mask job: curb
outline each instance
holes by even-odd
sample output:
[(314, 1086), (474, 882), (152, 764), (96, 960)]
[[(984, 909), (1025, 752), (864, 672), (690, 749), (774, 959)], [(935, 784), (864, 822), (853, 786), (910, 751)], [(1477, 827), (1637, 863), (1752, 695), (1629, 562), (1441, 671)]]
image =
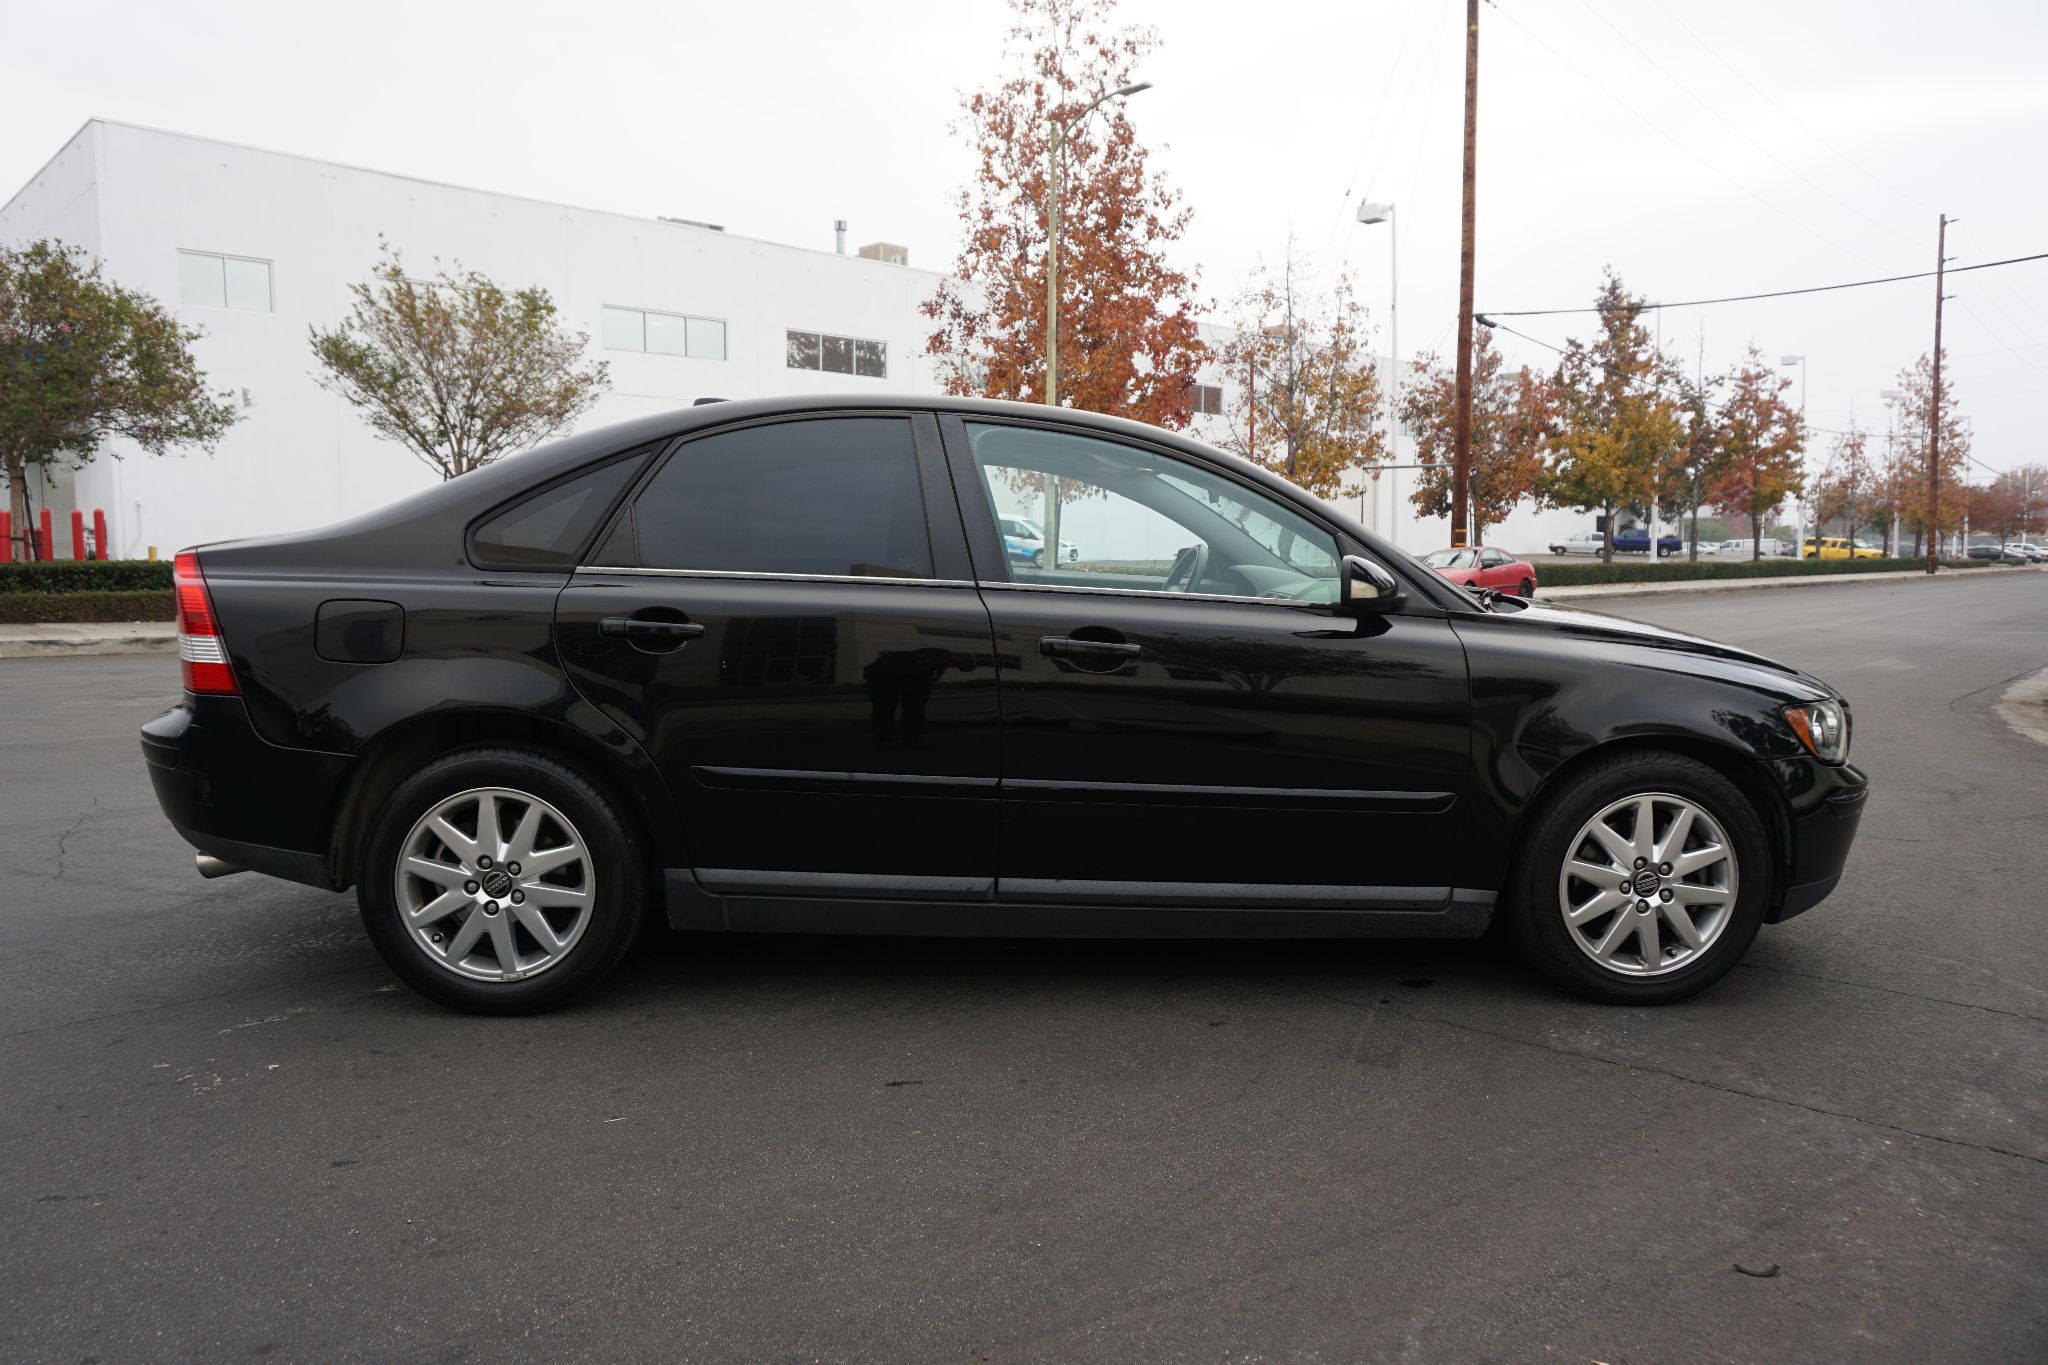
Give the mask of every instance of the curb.
[[(1930, 576), (1919, 570), (1897, 572), (1828, 574), (1746, 579), (1709, 579), (1605, 585), (1587, 585), (1538, 590), (1535, 600), (1557, 602), (1650, 597), (1703, 593), (1781, 589), (1802, 587), (1889, 584), (1928, 580)], [(2003, 573), (2044, 572), (2039, 568), (2018, 567), (1985, 569), (1944, 569), (1931, 577), (1937, 581), (1956, 581)]]
[(116, 624), (54, 624), (38, 626), (0, 626), (0, 660), (7, 659), (177, 653), (177, 626), (172, 623), (120, 623)]

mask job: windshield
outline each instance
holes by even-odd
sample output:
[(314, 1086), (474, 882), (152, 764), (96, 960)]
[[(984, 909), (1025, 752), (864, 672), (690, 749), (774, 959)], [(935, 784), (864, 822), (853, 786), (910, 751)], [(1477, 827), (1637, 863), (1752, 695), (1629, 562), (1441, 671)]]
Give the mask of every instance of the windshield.
[(1469, 549), (1447, 549), (1434, 552), (1424, 557), (1423, 562), (1434, 569), (1455, 568), (1459, 569), (1474, 567), (1477, 562), (1477, 553)]

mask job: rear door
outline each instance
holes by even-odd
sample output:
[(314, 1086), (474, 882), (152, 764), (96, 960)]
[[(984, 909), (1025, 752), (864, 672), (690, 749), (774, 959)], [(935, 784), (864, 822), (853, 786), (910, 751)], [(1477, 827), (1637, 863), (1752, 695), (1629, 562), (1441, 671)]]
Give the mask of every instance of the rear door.
[[(974, 557), (994, 624), (1005, 737), (998, 898), (1246, 907), (1302, 904), (1413, 910), (1440, 908), (1469, 866), (1458, 821), (1487, 818), (1469, 808), (1469, 706), (1463, 649), (1442, 613), (1419, 603), (1416, 612), (1358, 621), (1333, 611), (1340, 546), (1331, 532), (1263, 491), (1171, 453), (1049, 424), (960, 420), (942, 418)], [(1083, 563), (1036, 569), (1000, 555), (998, 519), (1051, 501), (1059, 510), (1057, 535), (1089, 546)]]
[(648, 475), (588, 566), (579, 569), (557, 602), (556, 641), (577, 688), (653, 755), (677, 800), (699, 882), (728, 893), (953, 897), (987, 895), (994, 875), (999, 724), (988, 615), (970, 578), (959, 520), (930, 414), (864, 412), (759, 422), (697, 436), (680, 444)]

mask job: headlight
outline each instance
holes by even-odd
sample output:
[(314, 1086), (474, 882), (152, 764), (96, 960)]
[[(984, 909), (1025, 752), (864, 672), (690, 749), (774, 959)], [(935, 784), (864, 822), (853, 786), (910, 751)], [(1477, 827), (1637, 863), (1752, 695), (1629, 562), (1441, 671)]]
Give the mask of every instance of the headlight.
[(1846, 761), (1849, 744), (1849, 730), (1846, 712), (1839, 700), (1789, 706), (1784, 713), (1790, 726), (1809, 750), (1822, 761), (1832, 763)]

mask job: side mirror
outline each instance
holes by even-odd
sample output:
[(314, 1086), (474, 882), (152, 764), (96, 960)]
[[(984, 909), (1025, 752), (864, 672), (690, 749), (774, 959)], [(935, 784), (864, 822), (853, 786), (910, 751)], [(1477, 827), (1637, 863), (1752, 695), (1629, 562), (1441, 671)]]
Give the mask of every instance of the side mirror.
[(1340, 571), (1338, 604), (1340, 610), (1361, 614), (1382, 614), (1396, 609), (1405, 599), (1399, 581), (1381, 565), (1363, 556), (1351, 555), (1343, 559)]

